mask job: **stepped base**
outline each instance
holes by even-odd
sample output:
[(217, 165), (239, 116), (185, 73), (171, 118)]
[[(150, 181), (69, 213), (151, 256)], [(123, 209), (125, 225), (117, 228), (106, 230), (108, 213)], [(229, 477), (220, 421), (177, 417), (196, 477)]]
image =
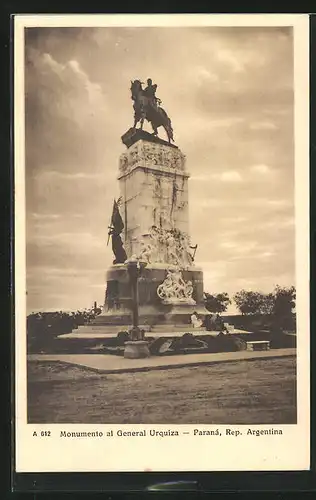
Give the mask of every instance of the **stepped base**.
[[(195, 311), (203, 318), (210, 313), (202, 304), (179, 303), (168, 303), (170, 304), (139, 305), (139, 313), (140, 327), (146, 331), (151, 328), (161, 325), (174, 325), (176, 324), (184, 326), (190, 325), (191, 321), (191, 316)], [(96, 317), (94, 321), (88, 326), (91, 328), (113, 328), (118, 331), (125, 329), (127, 325), (131, 326), (132, 322), (132, 314), (128, 311), (124, 310), (120, 313), (119, 311), (109, 311)]]
[[(132, 326), (125, 326), (121, 328), (109, 327), (100, 327), (97, 329), (93, 329), (86, 325), (86, 327), (82, 327), (68, 334), (64, 334), (58, 337), (60, 339), (80, 339), (88, 338), (86, 339), (101, 338), (116, 338), (118, 333), (121, 331), (129, 331)], [(212, 332), (208, 331), (203, 327), (199, 328), (194, 328), (189, 325), (158, 325), (156, 326), (145, 330), (145, 337), (151, 337), (168, 336), (172, 335), (177, 336), (181, 336), (186, 333), (191, 333), (196, 335), (205, 334), (212, 334)], [(143, 329), (141, 325), (139, 329)], [(220, 332), (213, 332), (217, 334)]]

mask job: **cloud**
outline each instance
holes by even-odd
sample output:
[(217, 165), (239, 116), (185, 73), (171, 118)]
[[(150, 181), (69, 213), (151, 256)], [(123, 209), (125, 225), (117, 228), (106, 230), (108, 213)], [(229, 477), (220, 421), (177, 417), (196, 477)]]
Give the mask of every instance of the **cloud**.
[(295, 224), (295, 217), (293, 216), (287, 216), (283, 217), (274, 217), (270, 219), (266, 220), (262, 223), (262, 227), (265, 229), (272, 228), (274, 228), (278, 230), (280, 229), (287, 228), (292, 229)]
[(214, 180), (225, 182), (238, 182), (242, 181), (242, 177), (240, 173), (236, 171), (229, 170), (219, 173), (212, 173), (212, 171), (211, 171), (207, 174), (194, 174), (190, 176), (190, 181), (199, 182), (211, 182)]
[(237, 241), (228, 240), (220, 242), (219, 246), (224, 249), (230, 251), (232, 251), (235, 255), (236, 253), (241, 254), (248, 254), (254, 250), (258, 245), (258, 241)]
[(266, 200), (267, 205), (269, 205), (275, 207), (290, 207), (294, 205), (294, 200), (288, 199), (284, 199), (280, 198), (282, 199), (272, 199)]
[(227, 49), (221, 49), (216, 52), (217, 59), (222, 63), (226, 64), (231, 68), (233, 72), (238, 73), (243, 72), (245, 68), (244, 63), (245, 65), (245, 61), (242, 61), (235, 52)]
[(32, 267), (27, 269), (27, 273), (28, 277), (36, 279), (37, 275), (40, 274), (47, 273), (52, 276), (56, 277), (56, 279), (66, 278), (70, 278), (74, 276), (80, 275), (80, 277), (85, 278), (90, 277), (88, 276), (99, 274), (99, 269), (83, 268), (78, 272), (78, 267), (66, 267), (62, 266), (42, 265), (34, 264)]
[(31, 217), (36, 220), (47, 220), (45, 221), (57, 220), (61, 218), (61, 215), (59, 214), (49, 214), (35, 213), (31, 213)]
[(91, 82), (87, 74), (81, 68), (79, 63), (75, 60), (71, 60), (68, 64), (78, 76), (81, 80), (83, 82), (83, 86), (87, 89), (88, 94), (90, 103), (92, 104), (96, 104), (99, 99), (103, 98), (101, 85), (97, 84), (98, 83)]
[(72, 170), (83, 171), (89, 168), (95, 169), (101, 159), (101, 147), (104, 153), (104, 136), (103, 132), (107, 107), (106, 98), (99, 84), (92, 81), (76, 60), (72, 60), (61, 63), (48, 52), (43, 53), (39, 50), (31, 47), (27, 47), (26, 54), (26, 76), (25, 80), (26, 92), (26, 160), (28, 169), (34, 171), (44, 170), (48, 158), (54, 169), (66, 172)]
[(257, 258), (262, 259), (262, 258), (264, 259), (268, 259), (275, 256), (276, 254), (275, 252), (271, 251), (268, 251), (260, 253), (257, 255)]
[(222, 173), (219, 175), (219, 179), (223, 181), (224, 182), (241, 182), (242, 180), (241, 174), (239, 172), (231, 170), (232, 171), (226, 171)]
[(201, 182), (209, 181), (210, 179), (210, 175), (206, 174), (195, 174), (190, 176), (190, 181)]
[(100, 181), (104, 180), (104, 176), (100, 173), (77, 172), (75, 173), (67, 173), (51, 170), (52, 171), (43, 171), (36, 175), (35, 178), (42, 181), (50, 182), (54, 179), (65, 181), (64, 180), (74, 181), (75, 182), (80, 180), (87, 181), (91, 180), (93, 181), (97, 180)]
[(223, 217), (222, 220), (223, 223), (231, 225), (234, 227), (235, 224), (243, 224), (249, 220), (249, 217), (243, 216), (233, 216), (231, 217)]
[(62, 64), (56, 61), (49, 53), (40, 54), (34, 55), (36, 61), (36, 65), (39, 69), (39, 71), (45, 72), (46, 68), (44, 67), (46, 66), (52, 70), (56, 74), (57, 74), (61, 81), (67, 84), (70, 78), (73, 78), (74, 74), (76, 75), (78, 79), (81, 83), (83, 88), (87, 91), (87, 95), (90, 103), (95, 105), (102, 97), (102, 90), (100, 85), (96, 83), (90, 81), (89, 77), (83, 70), (80, 66), (79, 62), (75, 60), (69, 60), (66, 64)]
[(271, 121), (260, 121), (252, 123), (251, 122), (250, 129), (253, 130), (277, 130), (278, 128), (276, 124)]
[(209, 84), (216, 82), (218, 82), (219, 78), (217, 74), (208, 69), (207, 69), (203, 66), (197, 66), (194, 72), (192, 72), (192, 79), (196, 84), (200, 85), (200, 84), (205, 82)]
[(241, 278), (237, 279), (237, 286), (241, 288), (247, 287), (245, 288), (247, 288), (252, 285), (253, 285), (254, 281), (254, 280), (246, 278)]
[(271, 173), (271, 167), (267, 166), (269, 165), (261, 164), (257, 164), (259, 165), (254, 165), (251, 167), (251, 171), (256, 173), (263, 174), (263, 175)]
[(101, 236), (97, 236), (89, 232), (74, 232), (55, 233), (51, 234), (45, 234), (41, 233), (36, 235), (36, 242), (40, 247), (48, 246), (52, 245), (63, 246), (71, 253), (75, 247), (77, 252), (77, 246), (81, 247), (80, 248), (80, 252), (85, 252), (98, 248), (104, 248), (105, 244)]

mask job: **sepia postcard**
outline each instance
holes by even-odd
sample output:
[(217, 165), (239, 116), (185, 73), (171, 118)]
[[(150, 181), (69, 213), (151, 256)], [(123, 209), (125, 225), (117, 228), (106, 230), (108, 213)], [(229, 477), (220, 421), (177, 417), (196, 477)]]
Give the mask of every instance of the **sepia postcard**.
[(309, 250), (309, 15), (143, 15), (15, 15), (14, 26), (15, 366), (15, 472), (269, 471), (304, 470), (310, 469)]

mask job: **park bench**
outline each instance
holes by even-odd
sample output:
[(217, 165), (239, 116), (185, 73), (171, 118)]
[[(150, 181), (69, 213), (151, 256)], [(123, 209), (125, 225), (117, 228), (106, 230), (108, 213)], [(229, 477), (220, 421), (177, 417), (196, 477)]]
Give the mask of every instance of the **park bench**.
[(255, 351), (256, 350), (269, 350), (270, 348), (270, 341), (262, 340), (258, 341), (246, 341), (247, 346), (247, 350)]

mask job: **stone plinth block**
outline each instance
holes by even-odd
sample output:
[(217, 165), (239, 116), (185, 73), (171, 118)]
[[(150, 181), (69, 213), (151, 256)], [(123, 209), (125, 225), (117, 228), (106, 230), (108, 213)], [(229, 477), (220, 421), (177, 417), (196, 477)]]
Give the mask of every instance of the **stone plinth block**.
[(163, 144), (173, 148), (177, 148), (177, 146), (162, 139), (144, 130), (135, 128), (130, 128), (121, 138), (122, 142), (126, 145), (127, 148), (131, 147), (134, 143), (140, 140), (144, 140), (155, 143)]
[(94, 324), (103, 325), (127, 326), (132, 324), (131, 303), (131, 293), (127, 267), (125, 264), (117, 264), (112, 266), (107, 270), (106, 281), (106, 288), (105, 301), (103, 311), (100, 315), (97, 316), (93, 322)]
[(185, 156), (180, 150), (161, 140), (157, 143), (147, 140), (143, 136), (131, 145), (126, 152), (121, 155), (119, 170), (120, 193), (122, 201), (122, 214), (124, 225), (124, 247), (128, 257), (144, 255), (149, 263), (165, 262), (171, 264), (177, 264), (181, 266), (192, 265), (192, 260), (190, 247), (188, 205), (188, 180), (189, 176), (185, 168)]
[[(209, 313), (204, 307), (203, 286), (203, 274), (201, 269), (197, 268), (192, 268), (180, 271), (184, 281), (192, 283), (192, 300), (188, 299), (180, 300), (175, 299), (171, 300), (162, 300), (157, 293), (158, 287), (164, 283), (168, 274), (168, 269), (166, 265), (148, 265), (144, 269), (138, 283), (139, 317), (139, 324), (152, 326), (166, 324), (189, 324), (191, 314), (195, 311), (203, 316)], [(93, 324), (104, 325), (120, 325), (124, 326), (132, 324), (132, 315), (131, 311), (132, 301), (129, 279), (126, 265), (122, 264), (117, 264), (110, 267), (107, 274), (107, 288), (103, 312), (94, 319)]]
[(181, 303), (173, 304), (165, 315), (165, 320), (164, 325), (187, 325), (191, 324), (191, 316), (194, 312), (198, 313), (199, 317), (203, 318), (210, 313), (204, 306), (204, 304), (197, 304), (193, 305)]
[(134, 359), (145, 358), (150, 357), (149, 346), (148, 348), (149, 343), (146, 341), (126, 341), (125, 344), (124, 356), (125, 358)]

